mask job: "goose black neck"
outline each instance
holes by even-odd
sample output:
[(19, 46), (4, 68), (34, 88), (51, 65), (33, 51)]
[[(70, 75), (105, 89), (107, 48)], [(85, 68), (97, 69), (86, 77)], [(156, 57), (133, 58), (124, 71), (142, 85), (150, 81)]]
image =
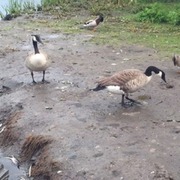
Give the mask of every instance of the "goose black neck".
[(149, 66), (144, 73), (146, 76), (151, 76), (152, 74), (153, 71), (156, 75), (157, 74), (161, 71), (156, 67), (154, 66)]
[(33, 41), (33, 43), (35, 54), (38, 54), (39, 52), (38, 46), (36, 41)]

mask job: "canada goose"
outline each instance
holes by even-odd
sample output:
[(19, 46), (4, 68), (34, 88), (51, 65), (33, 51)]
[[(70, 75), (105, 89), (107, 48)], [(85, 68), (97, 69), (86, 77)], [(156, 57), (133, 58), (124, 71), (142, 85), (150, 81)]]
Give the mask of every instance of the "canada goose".
[(33, 72), (36, 71), (42, 71), (43, 73), (43, 77), (42, 82), (45, 83), (45, 82), (47, 83), (49, 82), (45, 81), (45, 70), (49, 67), (50, 63), (47, 58), (47, 55), (44, 54), (39, 52), (38, 46), (38, 42), (42, 44), (43, 44), (39, 35), (31, 35), (32, 37), (32, 39), (34, 50), (35, 53), (30, 55), (26, 60), (26, 67), (31, 71), (31, 75), (32, 77), (33, 83), (36, 83), (35, 79), (34, 81), (34, 76)]
[(102, 22), (103, 22), (104, 18), (103, 15), (99, 15), (96, 19), (92, 20), (90, 20), (84, 23), (83, 27), (85, 28), (89, 28), (90, 29), (95, 30), (96, 27)]
[(165, 75), (165, 73), (161, 70), (154, 66), (150, 66), (145, 70), (147, 71), (143, 72), (137, 69), (130, 69), (124, 70), (113, 75), (112, 76), (103, 78), (96, 82), (98, 83), (98, 84), (96, 88), (92, 89), (94, 91), (98, 91), (107, 88), (107, 90), (113, 93), (120, 94), (122, 95), (122, 100), (121, 102), (122, 106), (125, 106), (124, 97), (131, 102), (133, 103), (137, 102), (135, 100), (131, 99), (128, 97), (128, 93), (132, 93), (136, 91), (147, 84), (151, 80), (152, 76), (152, 72), (153, 72), (161, 77), (164, 82), (166, 82)]

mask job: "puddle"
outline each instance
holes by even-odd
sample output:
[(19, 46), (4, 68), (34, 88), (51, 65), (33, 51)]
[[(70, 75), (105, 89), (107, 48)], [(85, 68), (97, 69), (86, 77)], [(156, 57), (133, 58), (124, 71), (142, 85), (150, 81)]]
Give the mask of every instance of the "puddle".
[(3, 154), (0, 150), (0, 164), (3, 164), (5, 169), (9, 171), (9, 176), (8, 180), (18, 180), (22, 178), (20, 177), (25, 177), (26, 175), (26, 173), (25, 171), (21, 166), (19, 170), (16, 165), (12, 163), (13, 162), (9, 159), (3, 156)]

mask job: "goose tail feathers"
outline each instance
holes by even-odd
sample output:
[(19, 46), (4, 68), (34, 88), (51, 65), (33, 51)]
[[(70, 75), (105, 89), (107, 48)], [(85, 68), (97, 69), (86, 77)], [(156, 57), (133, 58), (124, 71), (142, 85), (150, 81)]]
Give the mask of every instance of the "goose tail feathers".
[(97, 85), (96, 88), (92, 89), (92, 91), (98, 91), (103, 90), (107, 87), (101, 85)]

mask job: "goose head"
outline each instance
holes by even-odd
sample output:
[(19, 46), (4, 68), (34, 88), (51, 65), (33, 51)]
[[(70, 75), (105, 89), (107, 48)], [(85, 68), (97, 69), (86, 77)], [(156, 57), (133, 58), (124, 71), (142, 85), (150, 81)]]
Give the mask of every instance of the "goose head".
[(43, 43), (39, 35), (31, 35), (32, 37), (32, 41), (34, 42), (38, 42), (42, 44), (43, 44)]
[(164, 71), (163, 71), (158, 68), (154, 66), (150, 66), (146, 69), (145, 74), (147, 76), (152, 76), (152, 72), (153, 72), (157, 75), (161, 77), (162, 80), (166, 83), (167, 83), (166, 80)]

